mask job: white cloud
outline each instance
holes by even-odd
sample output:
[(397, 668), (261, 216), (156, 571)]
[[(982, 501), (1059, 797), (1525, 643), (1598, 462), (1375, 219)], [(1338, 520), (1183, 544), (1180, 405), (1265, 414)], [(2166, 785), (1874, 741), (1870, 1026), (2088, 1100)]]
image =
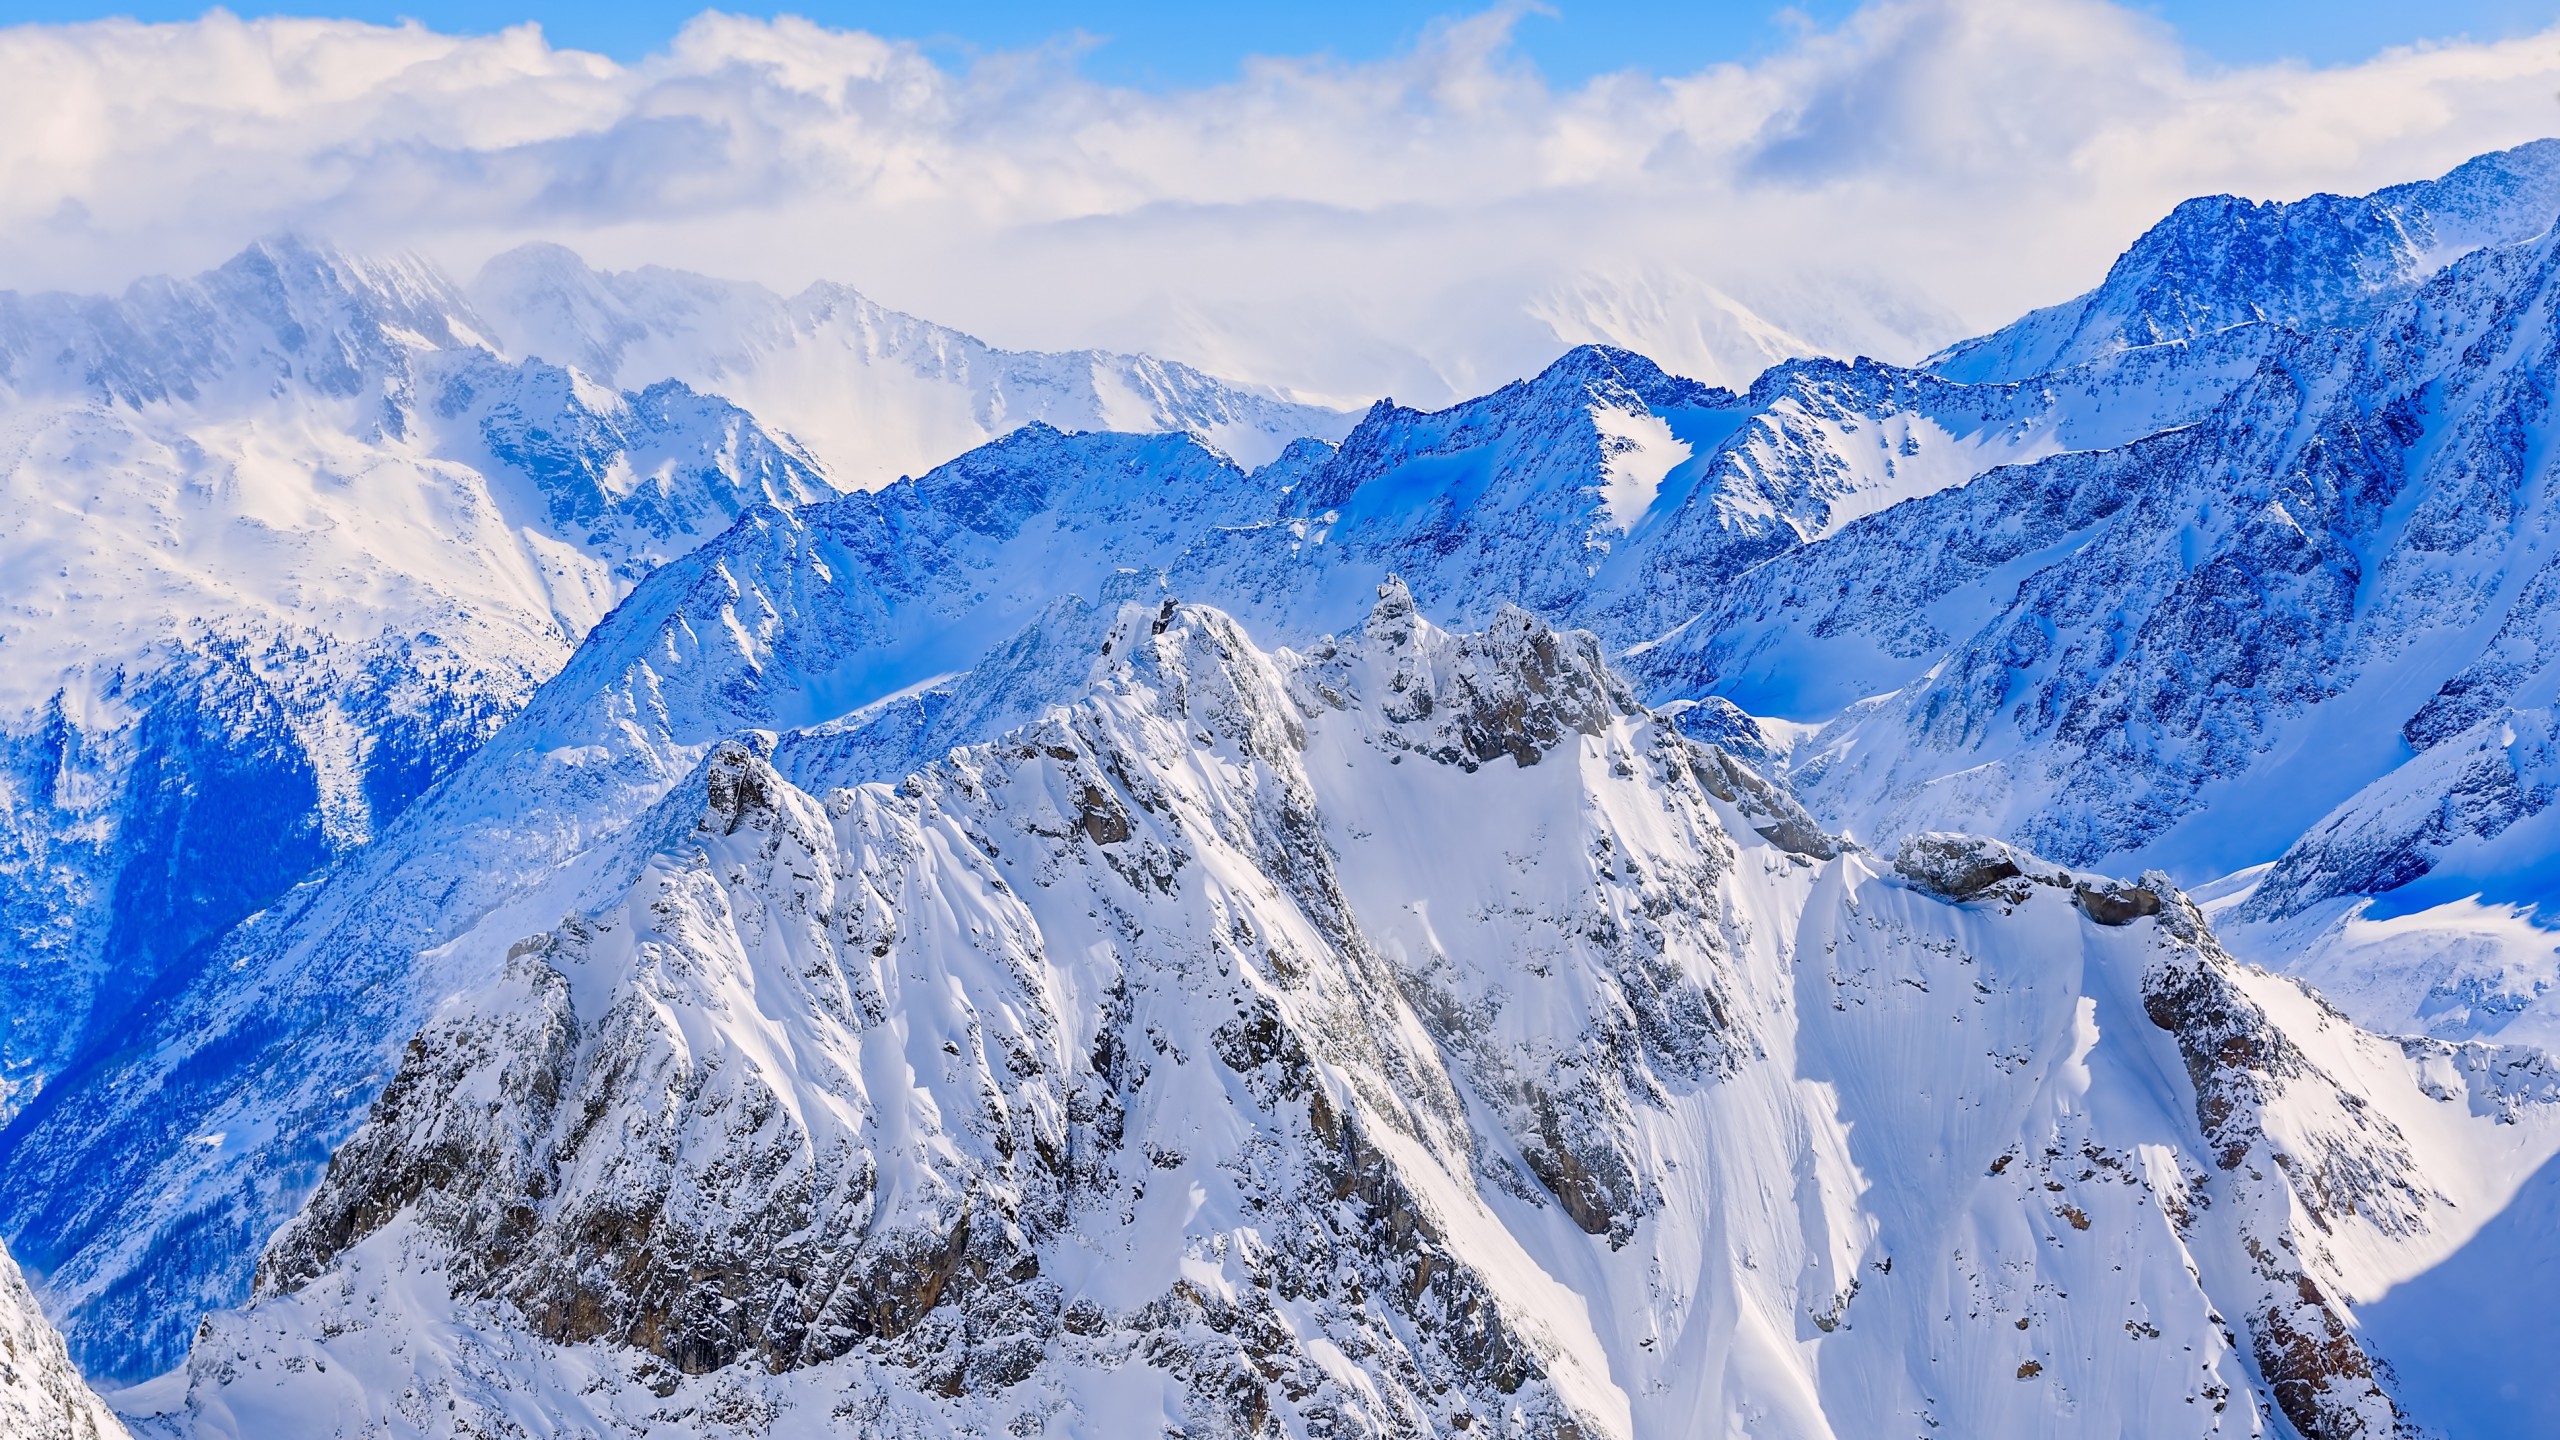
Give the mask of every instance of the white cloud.
[(789, 287), (825, 276), (1005, 344), (1139, 347), (1318, 394), (1435, 400), (1519, 374), (1566, 340), (1615, 339), (1735, 383), (1768, 355), (1805, 345), (1902, 357), (2086, 287), (2128, 239), (2182, 197), (2221, 189), (2274, 198), (2434, 175), (2472, 154), (2560, 130), (2560, 32), (2501, 44), (2413, 47), (2348, 68), (2200, 68), (2158, 22), (2096, 0), (1887, 0), (1762, 62), (1667, 78), (1628, 72), (1554, 90), (1507, 51), (1507, 9), (1446, 22), (1409, 55), (1370, 65), (1266, 59), (1219, 88), (1157, 94), (1098, 87), (1055, 54), (1003, 55), (957, 72), (877, 36), (704, 14), (662, 55), (632, 67), (548, 47), (531, 27), (481, 39), (317, 20), (109, 23), (0, 29), (0, 282), (92, 288), (213, 262), (256, 234), (297, 227), (360, 247), (414, 247), (461, 271), (523, 238), (556, 238), (609, 265), (660, 262)]

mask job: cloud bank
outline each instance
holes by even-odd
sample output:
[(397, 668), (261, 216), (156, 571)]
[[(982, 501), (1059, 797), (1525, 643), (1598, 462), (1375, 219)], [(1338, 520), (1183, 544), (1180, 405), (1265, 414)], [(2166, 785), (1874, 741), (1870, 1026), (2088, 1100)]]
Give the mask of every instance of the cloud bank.
[(1005, 345), (1140, 348), (1319, 398), (1435, 401), (1498, 383), (1583, 339), (1628, 343), (1703, 378), (1739, 384), (1769, 359), (1813, 349), (1906, 359), (2087, 287), (2129, 239), (2183, 197), (2222, 190), (2275, 199), (2434, 175), (2475, 153), (2560, 131), (2560, 29), (2520, 41), (2397, 49), (2350, 68), (2204, 68), (2157, 21), (2097, 0), (1885, 0), (1764, 60), (1668, 77), (1632, 71), (1554, 88), (1508, 48), (1514, 8), (1448, 20), (1410, 53), (1378, 64), (1262, 59), (1216, 88), (1153, 94), (1093, 84), (1061, 53), (1001, 55), (955, 70), (881, 36), (704, 13), (663, 54), (632, 66), (548, 46), (533, 26), (475, 38), (327, 20), (111, 22), (0, 29), (0, 286), (96, 288), (213, 263), (257, 235), (295, 228), (359, 248), (413, 248), (466, 276), (486, 255), (529, 238), (560, 240), (606, 265), (667, 264), (789, 288), (827, 277)]

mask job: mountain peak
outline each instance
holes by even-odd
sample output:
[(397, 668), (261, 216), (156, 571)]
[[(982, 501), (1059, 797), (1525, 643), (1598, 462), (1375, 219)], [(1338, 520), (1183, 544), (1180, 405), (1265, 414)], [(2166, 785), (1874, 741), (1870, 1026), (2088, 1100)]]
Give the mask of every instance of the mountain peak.
[(1970, 382), (2016, 381), (2133, 347), (2196, 338), (2232, 326), (2264, 321), (2299, 330), (2361, 326), (2453, 260), (2479, 247), (2519, 242), (2543, 234), (2560, 214), (2560, 141), (2544, 140), (2471, 160), (2435, 180), (2405, 183), (2358, 197), (2323, 193), (2288, 202), (2255, 201), (2229, 195), (2190, 198), (2145, 232), (2118, 258), (2099, 287), (2063, 304), (2036, 311), (2001, 330), (1949, 347), (1923, 363), (1941, 375)]

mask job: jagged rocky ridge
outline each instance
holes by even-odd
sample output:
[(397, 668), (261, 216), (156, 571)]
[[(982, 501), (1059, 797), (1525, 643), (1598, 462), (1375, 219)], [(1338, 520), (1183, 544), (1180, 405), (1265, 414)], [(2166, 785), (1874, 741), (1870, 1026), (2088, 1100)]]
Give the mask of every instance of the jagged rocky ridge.
[(2288, 983), (2238, 968), (2166, 878), (2109, 882), (1979, 839), (1923, 836), (1889, 868), (1825, 835), (1778, 788), (1636, 705), (1593, 641), (1509, 611), (1478, 636), (1433, 629), (1392, 586), (1357, 637), (1268, 654), (1216, 610), (1130, 601), (1116, 613), (1087, 700), (888, 785), (809, 795), (773, 769), (766, 735), (721, 743), (651, 812), (590, 905), (474, 960), (482, 979), (439, 1009), (309, 1204), (267, 1251), (254, 1304), (214, 1322), (192, 1356), (189, 1413), (198, 1433), (943, 1433), (946, 1428), (1104, 1435), (1170, 1423), (1190, 1433), (1666, 1435), (1748, 1420), (1756, 1434), (2037, 1433), (2099, 1415), (2145, 1434), (2390, 1434), (2394, 1401), (2353, 1328), (2353, 1305), (2457, 1245), (2560, 1140), (2550, 1066), (2478, 1046), (2407, 1047), (2358, 1033)]
[(807, 458), (730, 404), (671, 383), (620, 395), (550, 365), (508, 362), (480, 346), (469, 308), (429, 270), (281, 243), (259, 246), (192, 282), (146, 281), (117, 301), (10, 295), (0, 307), (0, 478), (14, 522), (0, 552), (10, 582), (0, 630), (6, 685), (0, 688), (0, 913), (0, 1118), (15, 1112), (209, 941), (336, 856), (363, 845), (510, 715), (635, 578), (760, 504), (802, 504), (834, 493)]
[(2547, 237), (2473, 251), (2363, 328), (2289, 336), (2200, 421), (2114, 449), (2017, 465), (1853, 523), (1823, 544), (1774, 558), (1632, 663), (1651, 694), (1721, 693), (1749, 710), (1831, 719), (1791, 760), (1791, 780), (1820, 815), (1869, 836), (1951, 823), (2008, 835), (2075, 862), (2163, 861), (2201, 877), (2276, 858), (2237, 916), (2268, 921), (2434, 876), (2429, 894), (2541, 900), (2546, 871), (2497, 839), (2548, 806), (2537, 747), (2551, 683), (2538, 637), (2550, 626), (2541, 439), (2551, 424), (2555, 242)]
[[(1124, 356), (1125, 381), (1156, 375), (1160, 404), (1097, 408), (1029, 381), (1093, 359), (1009, 354), (842, 296), (885, 341), (800, 387), (800, 411), (840, 401), (879, 365), (897, 372), (912, 407), (948, 395), (983, 412), (968, 433), (837, 445), (829, 465), (730, 401), (616, 356), (602, 383), (590, 372), (504, 351), (495, 335), (562, 301), (529, 281), (491, 288), (478, 306), (421, 261), (360, 259), (300, 240), (279, 240), (189, 280), (146, 279), (119, 297), (0, 294), (0, 480), (15, 523), (0, 555), (10, 580), (0, 630), (8, 684), (0, 687), (0, 917), (0, 1121), (100, 1042), (155, 988), (180, 982), (194, 952), (300, 880), (373, 840), (409, 802), (476, 749), (643, 574), (757, 507), (823, 500), (881, 465), (941, 459), (1031, 416), (1197, 430), (1268, 446), (1334, 425), (1332, 413), (1282, 404)], [(561, 252), (532, 270), (603, 285)], [(654, 271), (661, 291), (719, 293), (712, 282)]]

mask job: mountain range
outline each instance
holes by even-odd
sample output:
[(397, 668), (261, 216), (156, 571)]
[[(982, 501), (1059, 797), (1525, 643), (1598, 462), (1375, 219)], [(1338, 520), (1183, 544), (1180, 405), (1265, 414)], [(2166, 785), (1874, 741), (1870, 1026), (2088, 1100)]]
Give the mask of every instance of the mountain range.
[(2536, 1286), (2556, 1271), (2555, 944), (2542, 928), (2554, 739), (2547, 453), (2560, 351), (2560, 141), (2368, 196), (2183, 204), (2083, 296), (1919, 364), (1788, 360), (1735, 392), (1599, 346), (1454, 408), (1338, 415), (1141, 357), (1008, 354), (825, 285), (796, 296), (528, 248), (457, 287), (429, 268), (277, 241), (192, 281), (0, 301), (14, 584), (0, 634), (8, 678), (0, 1228), (79, 1362), (151, 1434), (1696, 1434), (2517, 1434), (2560, 1421)]

